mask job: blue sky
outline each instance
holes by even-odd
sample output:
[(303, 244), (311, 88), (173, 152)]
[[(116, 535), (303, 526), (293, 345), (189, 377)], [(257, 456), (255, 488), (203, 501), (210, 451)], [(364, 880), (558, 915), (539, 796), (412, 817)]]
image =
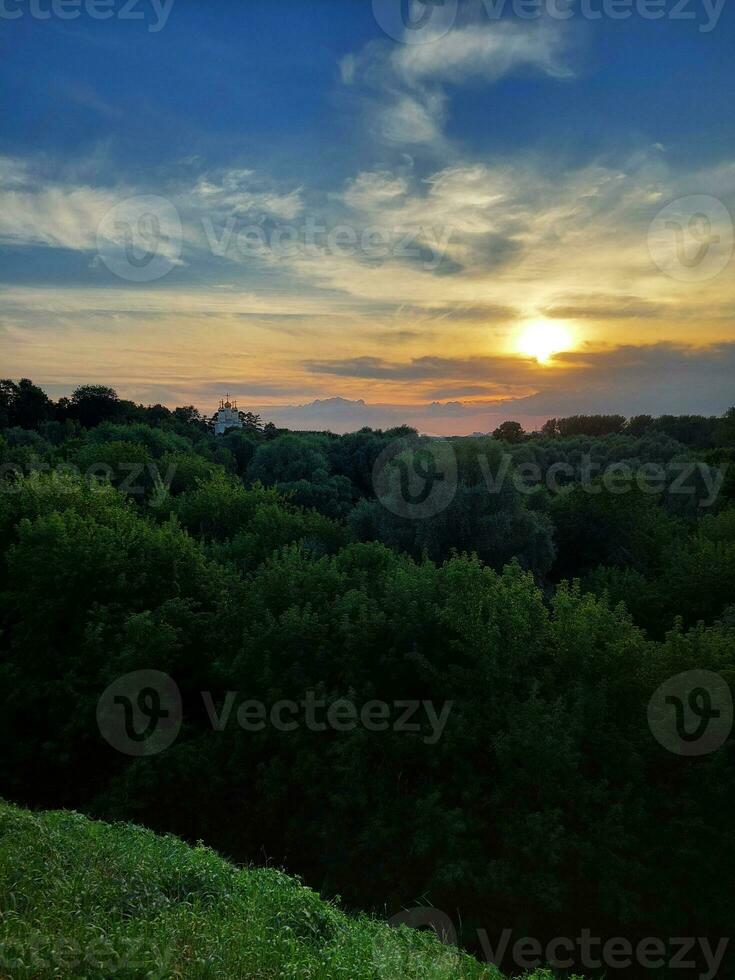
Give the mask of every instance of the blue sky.
[[(627, 0), (585, 0), (589, 19), (578, 0), (543, 0), (532, 17), (508, 1), (502, 18), (490, 17), (487, 3), (451, 1), (427, 8), (417, 0), (350, 2), (137, 2), (109, 0), (110, 19), (97, 20), (87, 0), (4, 0), (0, 5), (0, 341), (6, 374), (30, 376), (57, 395), (87, 380), (112, 383), (127, 397), (210, 408), (225, 387), (282, 422), (343, 426), (346, 398), (355, 424), (412, 421), (427, 431), (483, 431), (505, 417), (538, 418), (571, 411), (722, 411), (734, 400), (732, 216), (735, 204), (734, 11), (720, 0)], [(145, 266), (150, 235), (160, 252), (148, 278), (120, 273), (126, 226)], [(545, 330), (559, 339), (554, 357), (539, 360), (523, 339)], [(677, 266), (677, 255), (697, 255), (699, 226), (707, 221), (703, 262)], [(666, 237), (673, 217), (681, 226), (685, 253)], [(400, 25), (406, 17), (425, 17), (424, 33), (413, 31)], [(254, 248), (238, 246), (237, 235), (261, 235)], [(308, 221), (324, 231), (308, 241)]]

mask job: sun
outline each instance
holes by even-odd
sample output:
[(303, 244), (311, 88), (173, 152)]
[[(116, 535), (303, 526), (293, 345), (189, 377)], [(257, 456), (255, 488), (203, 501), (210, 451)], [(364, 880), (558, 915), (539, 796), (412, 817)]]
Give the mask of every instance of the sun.
[(548, 364), (554, 354), (573, 348), (573, 339), (569, 330), (563, 325), (554, 321), (540, 320), (529, 324), (519, 337), (517, 344), (517, 349), (519, 353), (535, 358), (541, 364)]

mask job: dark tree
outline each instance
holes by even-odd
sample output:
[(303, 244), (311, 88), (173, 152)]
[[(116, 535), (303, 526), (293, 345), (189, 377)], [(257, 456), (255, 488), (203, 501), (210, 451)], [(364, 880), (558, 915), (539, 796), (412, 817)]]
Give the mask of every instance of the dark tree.
[(528, 436), (518, 421), (506, 421), (493, 431), (493, 437), (511, 444), (519, 444), (525, 441)]
[(735, 407), (731, 407), (724, 415), (720, 424), (720, 441), (724, 446), (729, 447), (735, 446)]
[(261, 416), (248, 411), (239, 413), (240, 420), (243, 422), (243, 427), (247, 430), (253, 432), (258, 432), (263, 428), (262, 423)]
[(161, 404), (157, 404), (152, 406), (148, 406), (144, 412), (144, 421), (151, 426), (160, 426), (164, 425), (171, 420), (172, 414), (170, 410)]
[(621, 415), (577, 415), (557, 420), (559, 434), (563, 437), (580, 435), (591, 436), (601, 436), (622, 433), (626, 425), (626, 418)]
[(36, 429), (42, 422), (52, 419), (54, 414), (53, 404), (43, 390), (34, 384), (28, 379), (21, 379), (17, 384), (10, 379), (1, 379), (0, 384), (0, 427), (17, 427), (25, 429)]
[(70, 415), (81, 423), (85, 428), (92, 428), (106, 421), (110, 421), (118, 417), (119, 409), (119, 400), (116, 391), (109, 387), (101, 385), (86, 385), (78, 388), (72, 394), (70, 406)]
[(630, 418), (626, 427), (626, 433), (633, 436), (639, 437), (650, 431), (653, 426), (653, 417), (645, 414), (636, 416)]
[(188, 406), (176, 407), (173, 412), (174, 419), (185, 424), (191, 424), (203, 422), (203, 418), (201, 414), (195, 406), (190, 405)]

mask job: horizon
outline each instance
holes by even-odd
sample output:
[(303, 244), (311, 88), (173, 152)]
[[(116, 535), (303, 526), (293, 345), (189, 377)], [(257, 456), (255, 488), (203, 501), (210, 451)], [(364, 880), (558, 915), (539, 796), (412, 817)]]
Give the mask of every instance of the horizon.
[[(545, 423), (573, 419), (594, 421), (603, 419), (612, 422), (623, 421), (623, 432), (631, 422), (642, 422), (647, 419), (653, 423), (667, 419), (679, 419), (724, 420), (735, 411), (734, 405), (719, 415), (714, 414), (664, 413), (658, 416), (614, 413), (576, 413), (572, 416), (524, 416), (499, 413), (492, 428), (457, 432), (450, 429), (451, 423), (443, 430), (430, 430), (434, 420), (429, 420), (429, 428), (422, 427), (422, 417), (401, 415), (401, 407), (393, 406), (369, 405), (363, 400), (352, 401), (338, 397), (319, 399), (307, 404), (292, 406), (259, 407), (250, 405), (240, 405), (238, 396), (230, 392), (222, 393), (217, 399), (217, 404), (212, 411), (211, 406), (138, 403), (123, 397), (111, 386), (93, 383), (88, 387), (104, 389), (115, 399), (128, 402), (147, 412), (161, 406), (171, 411), (181, 408), (194, 408), (203, 422), (214, 423), (219, 409), (230, 406), (242, 416), (250, 414), (259, 418), (261, 427), (269, 423), (284, 431), (300, 434), (322, 434), (343, 435), (363, 430), (384, 431), (403, 426), (410, 426), (421, 436), (433, 438), (495, 437), (495, 430), (506, 422), (519, 423), (523, 438), (542, 437)], [(73, 400), (76, 391), (68, 390), (58, 396), (58, 401)], [(48, 396), (49, 392), (33, 384), (32, 379), (22, 379)], [(62, 419), (66, 410), (59, 404)], [(448, 406), (437, 406), (441, 412)], [(488, 415), (481, 415), (481, 419), (487, 421)], [(335, 425), (333, 417), (342, 420)]]

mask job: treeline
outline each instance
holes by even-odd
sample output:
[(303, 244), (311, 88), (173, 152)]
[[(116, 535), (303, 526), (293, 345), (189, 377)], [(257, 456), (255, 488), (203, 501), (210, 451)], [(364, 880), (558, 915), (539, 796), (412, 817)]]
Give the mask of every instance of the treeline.
[[(157, 426), (195, 425), (205, 430), (211, 421), (194, 406), (179, 407), (171, 410), (160, 404), (145, 406), (118, 397), (114, 389), (103, 385), (87, 385), (78, 387), (70, 397), (63, 397), (55, 402), (38, 386), (28, 379), (0, 379), (0, 428), (15, 427), (36, 429), (48, 422), (77, 422), (86, 427), (93, 427), (103, 422), (140, 423)], [(578, 436), (597, 437), (615, 435), (628, 435), (634, 437), (659, 434), (696, 449), (713, 449), (720, 446), (735, 446), (735, 408), (731, 408), (723, 417), (694, 415), (632, 416), (597, 414), (548, 419), (538, 432), (526, 432), (517, 421), (506, 421), (493, 431), (493, 437), (512, 444), (538, 438), (568, 438)], [(259, 416), (248, 412), (242, 414), (246, 429), (254, 430), (263, 428), (270, 434), (276, 429), (271, 422), (263, 426)]]
[(506, 421), (492, 432), (494, 437), (515, 444), (536, 438), (568, 438), (578, 436), (598, 437), (616, 435), (642, 436), (660, 434), (675, 440), (684, 445), (699, 449), (713, 449), (718, 446), (735, 444), (735, 409), (730, 409), (723, 417), (692, 415), (665, 415), (658, 417), (640, 415), (628, 417), (621, 415), (577, 415), (564, 418), (552, 418), (546, 421), (538, 432), (527, 433), (517, 421)]
[[(79, 419), (46, 419), (35, 428), (5, 427), (0, 435), (2, 580), (0, 584), (0, 769), (4, 794), (26, 805), (77, 807), (106, 818), (127, 818), (211, 844), (237, 860), (283, 864), (315, 887), (385, 915), (425, 902), (450, 913), (471, 945), (478, 929), (545, 938), (578, 935), (583, 928), (603, 936), (727, 936), (734, 912), (735, 843), (730, 829), (735, 760), (732, 739), (715, 752), (688, 760), (655, 740), (646, 717), (651, 696), (671, 677), (696, 668), (735, 682), (735, 507), (722, 490), (710, 504), (709, 481), (724, 467), (661, 433), (539, 438), (514, 446), (489, 437), (451, 440), (457, 483), (449, 503), (416, 519), (375, 494), (375, 464), (398, 440), (408, 453), (432, 453), (436, 444), (406, 429), (341, 436), (236, 430), (217, 438), (200, 421), (164, 418), (157, 424), (108, 418), (86, 428)], [(97, 700), (110, 683), (133, 670), (169, 673), (181, 690), (185, 722), (177, 740), (163, 754), (134, 760), (112, 750), (96, 725)], [(232, 721), (217, 730), (228, 690), (268, 706), (311, 696), (327, 704), (416, 701), (451, 709), (439, 737), (422, 714), (418, 731), (244, 729)], [(690, 467), (689, 494), (645, 493), (635, 478), (644, 464)], [(587, 483), (579, 468), (584, 461), (621, 468), (622, 480), (609, 488), (598, 471)], [(551, 490), (544, 477), (561, 461), (568, 482)], [(542, 480), (527, 486), (523, 465), (538, 465)]]
[[(211, 429), (210, 421), (194, 406), (178, 407), (172, 410), (160, 404), (146, 406), (120, 398), (113, 388), (103, 385), (86, 385), (78, 387), (71, 395), (54, 401), (38, 386), (28, 379), (0, 379), (0, 429), (16, 427), (35, 430), (56, 439), (76, 433), (83, 428), (92, 428), (106, 422), (121, 424), (144, 424), (155, 427), (163, 427), (189, 436), (193, 430), (205, 434)], [(259, 417), (250, 413), (243, 413), (246, 428), (253, 430), (264, 428), (268, 434), (277, 431), (272, 424), (261, 426)]]
[[(456, 438), (448, 441), (427, 440), (406, 426), (386, 431), (367, 429), (345, 435), (285, 432), (248, 414), (249, 424), (217, 437), (194, 408), (142, 407), (120, 400), (110, 387), (86, 386), (54, 404), (30, 381), (0, 383), (6, 417), (19, 421), (51, 414), (33, 428), (17, 425), (0, 427), (0, 466), (7, 480), (67, 468), (90, 480), (107, 480), (146, 513), (167, 514), (181, 494), (224, 480), (226, 485), (271, 488), (295, 505), (334, 521), (349, 540), (378, 541), (418, 560), (425, 556), (439, 563), (458, 553), (474, 554), (497, 572), (514, 559), (546, 590), (564, 579), (582, 578), (586, 588), (624, 602), (649, 635), (662, 637), (680, 614), (686, 625), (714, 621), (734, 601), (731, 586), (732, 542), (726, 512), (735, 498), (733, 411), (718, 422), (722, 444), (710, 450), (694, 450), (662, 432), (540, 436), (518, 442), (489, 437)], [(416, 515), (402, 507), (400, 484), (380, 494), (375, 473), (397, 445), (408, 469), (422, 467), (422, 455), (440, 470), (450, 468), (452, 484), (446, 499)], [(202, 504), (201, 525), (193, 528), (195, 535), (206, 533), (207, 512)], [(659, 471), (659, 484), (645, 481), (652, 468)], [(245, 558), (232, 557), (244, 572)]]

